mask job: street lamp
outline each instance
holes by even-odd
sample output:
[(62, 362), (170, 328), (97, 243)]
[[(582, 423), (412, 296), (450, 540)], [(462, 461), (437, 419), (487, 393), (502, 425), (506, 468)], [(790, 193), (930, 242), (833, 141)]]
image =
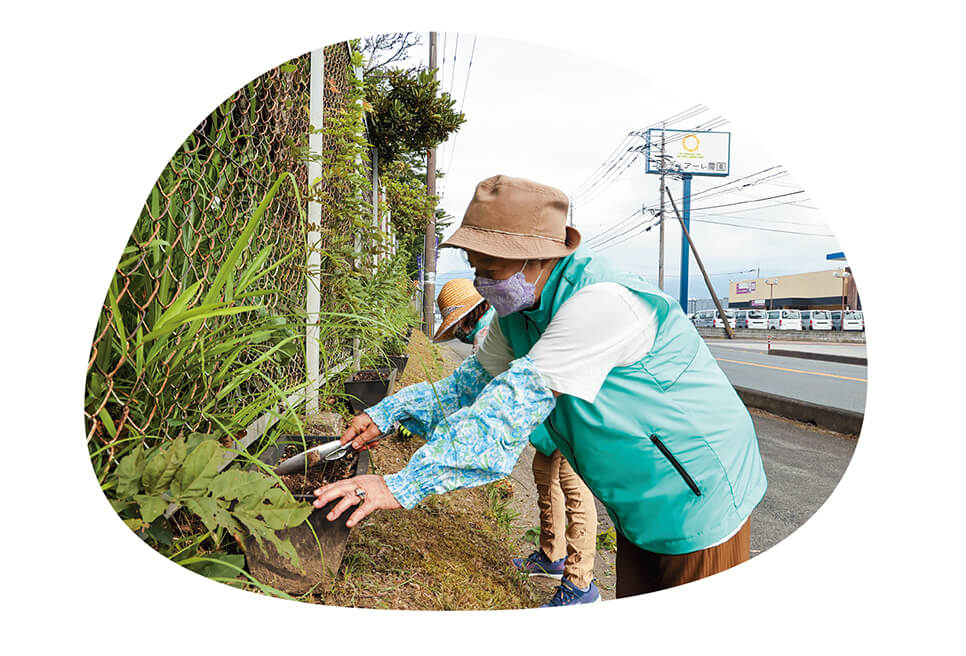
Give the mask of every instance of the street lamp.
[(840, 331), (844, 331), (844, 324), (847, 292), (846, 289), (846, 282), (851, 274), (847, 271), (837, 272), (833, 272), (833, 276), (842, 279), (842, 301), (840, 325)]
[(770, 286), (770, 293), (771, 291), (769, 306), (769, 310), (773, 309), (774, 286), (779, 283), (779, 279), (769, 279), (764, 282)]

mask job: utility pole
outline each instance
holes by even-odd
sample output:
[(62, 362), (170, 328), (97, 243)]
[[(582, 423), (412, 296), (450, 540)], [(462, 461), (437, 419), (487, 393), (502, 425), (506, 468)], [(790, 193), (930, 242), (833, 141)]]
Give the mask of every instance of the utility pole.
[(846, 308), (846, 296), (847, 298), (846, 284), (850, 274), (849, 272), (843, 270), (842, 272), (834, 272), (832, 276), (842, 278), (842, 299), (840, 319), (840, 331), (844, 331), (844, 323)]
[(660, 179), (660, 203), (659, 248), (658, 285), (663, 292), (664, 288), (664, 259), (665, 229), (664, 216), (665, 202), (665, 152), (666, 134), (664, 130), (666, 124), (662, 123), (660, 164), (661, 168)]
[[(435, 275), (436, 271), (436, 233), (435, 204), (425, 230), (424, 248), (425, 258), (424, 265), (423, 314), (423, 332), (431, 339), (434, 333)], [(427, 189), (430, 196), (435, 196), (436, 178), (436, 148), (434, 147), (427, 153)], [(437, 50), (437, 32), (429, 32), (429, 67), (433, 72), (434, 80), (436, 76)]]
[(771, 293), (770, 295), (769, 310), (773, 309), (774, 286), (780, 282), (776, 279), (772, 280), (765, 280), (765, 284), (769, 284)]
[[(734, 334), (730, 325), (730, 322), (723, 309), (708, 276), (698, 253), (690, 236), (685, 220), (680, 213), (669, 190), (667, 190), (674, 211), (681, 225), (683, 233), (700, 269), (719, 315), (723, 320), (726, 333), (729, 339), (734, 339)], [(688, 308), (686, 298), (683, 304), (686, 313)], [(686, 286), (681, 290), (686, 294)]]

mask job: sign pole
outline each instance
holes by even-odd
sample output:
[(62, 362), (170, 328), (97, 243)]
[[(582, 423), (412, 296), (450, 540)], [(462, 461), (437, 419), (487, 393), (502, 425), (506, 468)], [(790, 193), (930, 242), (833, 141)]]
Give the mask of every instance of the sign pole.
[[(682, 215), (682, 221), (683, 227), (681, 241), (681, 257), (679, 299), (683, 310), (687, 313), (688, 274), (689, 266), (689, 244), (688, 236), (690, 229), (690, 206), (691, 184), (692, 175), (688, 173), (682, 174), (683, 184)], [(712, 296), (716, 296), (715, 295), (712, 289)]]
[[(734, 339), (734, 335), (728, 319), (714, 290), (710, 279), (704, 267), (699, 254), (694, 244), (681, 213), (678, 211), (670, 190), (667, 190), (673, 209), (681, 225), (685, 238), (694, 252), (695, 258), (706, 284), (718, 313), (723, 320), (726, 333), (729, 339)], [(685, 305), (685, 312), (687, 310)]]

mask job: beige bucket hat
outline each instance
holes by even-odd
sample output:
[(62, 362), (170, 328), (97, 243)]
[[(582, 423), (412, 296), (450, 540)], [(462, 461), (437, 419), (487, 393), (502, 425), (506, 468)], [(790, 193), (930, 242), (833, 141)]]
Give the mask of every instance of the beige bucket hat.
[(581, 240), (580, 232), (567, 224), (569, 198), (559, 189), (521, 178), (499, 175), (485, 179), (479, 183), (465, 213), (460, 226), (440, 247), (455, 247), (507, 259), (547, 259), (567, 256), (574, 252)]
[(441, 289), (437, 299), (437, 303), (443, 320), (432, 341), (445, 341), (453, 338), (452, 332), (460, 320), (485, 300), (476, 290), (471, 280), (461, 278), (456, 278), (446, 283)]

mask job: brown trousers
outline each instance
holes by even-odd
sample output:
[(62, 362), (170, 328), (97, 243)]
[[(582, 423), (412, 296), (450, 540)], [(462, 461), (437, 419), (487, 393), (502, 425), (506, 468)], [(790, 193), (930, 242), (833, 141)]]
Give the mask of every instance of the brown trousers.
[(616, 579), (616, 597), (621, 598), (655, 591), (694, 581), (725, 570), (750, 559), (750, 517), (737, 533), (724, 543), (698, 551), (676, 555), (660, 554), (644, 550), (629, 541), (618, 530), (617, 535)]
[(536, 451), (532, 466), (533, 473), (538, 495), (538, 506), (540, 513), (540, 546), (546, 556), (555, 561), (566, 556), (564, 576), (578, 587), (585, 588), (593, 581), (593, 569), (596, 547), (597, 512), (593, 495), (560, 452), (556, 450), (550, 457)]

